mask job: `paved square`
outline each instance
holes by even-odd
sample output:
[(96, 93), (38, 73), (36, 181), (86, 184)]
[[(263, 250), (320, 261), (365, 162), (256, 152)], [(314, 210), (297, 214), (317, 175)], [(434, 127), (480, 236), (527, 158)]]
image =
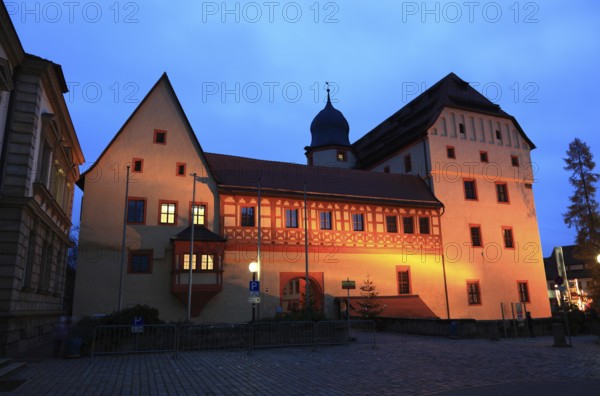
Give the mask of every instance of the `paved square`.
[(27, 379), (25, 383), (10, 394), (16, 395), (311, 395), (423, 395), (441, 393), (449, 395), (481, 394), (600, 395), (600, 345), (597, 337), (583, 336), (574, 338), (574, 348), (553, 348), (551, 337), (526, 338), (495, 341), (480, 339), (449, 340), (444, 338), (411, 336), (378, 332), (376, 349), (366, 344), (322, 347), (315, 351), (311, 348), (288, 348), (256, 350), (249, 355), (245, 352), (184, 352), (174, 358), (171, 354), (128, 355), (73, 359), (45, 359), (30, 362), (27, 367), (12, 376), (10, 380)]

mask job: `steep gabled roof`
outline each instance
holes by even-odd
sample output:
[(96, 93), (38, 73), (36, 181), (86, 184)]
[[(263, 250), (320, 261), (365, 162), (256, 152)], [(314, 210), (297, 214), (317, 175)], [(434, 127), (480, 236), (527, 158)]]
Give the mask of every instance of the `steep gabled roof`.
[(407, 145), (419, 140), (426, 136), (428, 130), (436, 121), (444, 108), (448, 107), (491, 115), (511, 120), (532, 149), (536, 147), (526, 135), (514, 117), (503, 111), (500, 106), (493, 103), (454, 73), (451, 73), (425, 91), (361, 138), (352, 145), (354, 150), (358, 157), (358, 167), (363, 169), (368, 168), (378, 161), (391, 155)]
[(164, 82), (177, 108), (180, 112), (182, 116), (182, 119), (190, 135), (190, 137), (195, 147), (199, 154), (201, 161), (203, 161), (208, 173), (214, 177), (214, 173), (211, 171), (209, 163), (205, 159), (205, 154), (188, 119), (168, 77), (165, 71), (139, 104), (102, 152), (98, 158), (90, 168), (85, 172), (81, 176), (77, 183), (77, 184), (83, 191), (85, 186), (85, 177), (99, 162), (131, 121), (162, 82)]
[(327, 167), (310, 166), (290, 163), (262, 160), (218, 154), (206, 153), (206, 157), (217, 177), (220, 189), (232, 193), (249, 193), (255, 196), (259, 182), (263, 193), (273, 196), (291, 196), (302, 197), (305, 183), (308, 197), (349, 202), (374, 202), (395, 205), (442, 208), (442, 203), (436, 199), (423, 180), (414, 175), (393, 174)]

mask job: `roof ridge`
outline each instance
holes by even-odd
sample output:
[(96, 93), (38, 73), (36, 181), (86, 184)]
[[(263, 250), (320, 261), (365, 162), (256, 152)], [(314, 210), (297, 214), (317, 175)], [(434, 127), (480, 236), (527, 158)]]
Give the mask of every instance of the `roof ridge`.
[(295, 163), (280, 161), (247, 157), (235, 155), (205, 152), (205, 155), (210, 156), (219, 156), (240, 159), (248, 160), (265, 163), (271, 163), (288, 165), (292, 165), (309, 169), (331, 170), (336, 172), (340, 171), (347, 172), (359, 172), (365, 174), (376, 175), (378, 176), (387, 175), (383, 177), (392, 177), (415, 178), (422, 180), (418, 175), (399, 173), (393, 173), (377, 172), (369, 170), (354, 168), (333, 167), (327, 166), (310, 165)]

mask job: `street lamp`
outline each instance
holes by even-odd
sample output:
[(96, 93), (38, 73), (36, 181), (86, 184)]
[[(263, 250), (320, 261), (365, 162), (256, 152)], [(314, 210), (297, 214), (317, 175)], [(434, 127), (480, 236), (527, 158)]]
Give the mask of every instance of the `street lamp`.
[[(252, 274), (252, 282), (256, 282), (256, 276), (260, 269), (260, 266), (258, 262), (257, 262), (252, 261), (249, 265), (249, 270)], [(252, 300), (252, 322), (254, 322), (256, 318), (256, 302)], [(251, 291), (253, 291), (252, 289), (251, 287)]]
[(597, 263), (599, 263), (600, 265), (600, 254), (598, 254), (596, 258)]

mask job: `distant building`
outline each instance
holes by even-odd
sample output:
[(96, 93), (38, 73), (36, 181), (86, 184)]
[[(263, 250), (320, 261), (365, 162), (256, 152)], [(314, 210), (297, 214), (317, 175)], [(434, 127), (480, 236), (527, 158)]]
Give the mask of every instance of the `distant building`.
[[(556, 307), (560, 305), (560, 296), (559, 285), (556, 284), (556, 279), (559, 275), (563, 280), (563, 284), (565, 288), (564, 292), (570, 302), (575, 305), (581, 310), (586, 310), (591, 302), (589, 294), (594, 284), (592, 273), (592, 269), (586, 261), (576, 257), (576, 245), (569, 245), (555, 248), (551, 256), (544, 258), (544, 262), (547, 282), (549, 296), (552, 307)], [(560, 269), (564, 264), (564, 272)], [(597, 265), (595, 262), (590, 265)]]
[(79, 176), (78, 166), (85, 161), (63, 96), (67, 89), (61, 67), (52, 62), (24, 52), (6, 9), (3, 3), (0, 8), (0, 247), (0, 354), (11, 354), (36, 344), (49, 336), (59, 316), (64, 313), (63, 301), (68, 249), (71, 245), (69, 235), (72, 223), (71, 219), (74, 188)]
[[(83, 174), (78, 184), (84, 191), (74, 315), (109, 313), (118, 308), (124, 218), (127, 233), (123, 280), (122, 307), (143, 303), (158, 308), (165, 319), (177, 320), (186, 318), (190, 264), (193, 269), (191, 319), (208, 322), (231, 322), (251, 320), (248, 263), (260, 259), (260, 318), (304, 308), (308, 285), (309, 305), (332, 318), (341, 317), (346, 291), (341, 289), (341, 280), (356, 280), (352, 296), (358, 296), (363, 279), (371, 278), (387, 308), (381, 316), (495, 319), (510, 315), (512, 303), (523, 302), (536, 318), (550, 315), (533, 197), (530, 152), (534, 147), (515, 120), (452, 73), (351, 145), (348, 125), (344, 115), (328, 102), (311, 124), (311, 144), (305, 148), (308, 165), (303, 165), (204, 153), (166, 75), (161, 77), (89, 170)], [(194, 257), (190, 259), (191, 223), (194, 227)], [(193, 173), (197, 173), (196, 200), (192, 202)], [(125, 179), (128, 165), (131, 173), (127, 198)]]

